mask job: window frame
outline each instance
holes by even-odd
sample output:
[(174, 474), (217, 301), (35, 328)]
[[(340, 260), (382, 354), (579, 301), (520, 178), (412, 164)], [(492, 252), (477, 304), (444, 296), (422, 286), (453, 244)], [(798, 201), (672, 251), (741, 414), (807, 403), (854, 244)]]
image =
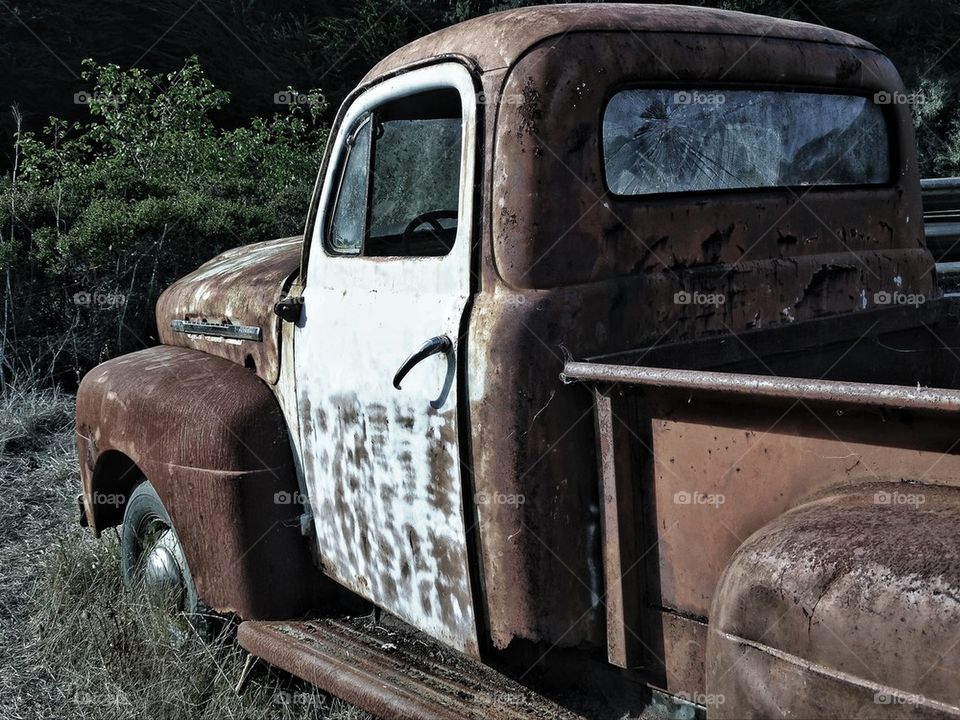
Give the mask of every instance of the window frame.
[[(353, 258), (382, 262), (440, 260), (455, 252), (458, 246), (470, 243), (472, 233), (474, 205), (474, 185), (476, 170), (476, 141), (477, 93), (472, 75), (467, 68), (456, 62), (446, 61), (401, 73), (373, 86), (360, 94), (347, 106), (339, 123), (326, 167), (328, 171), (321, 180), (319, 199), (310, 238), (311, 247), (321, 249), (325, 258)], [(374, 114), (378, 108), (392, 101), (435, 90), (454, 90), (459, 94), (461, 109), (461, 138), (460, 183), (458, 198), (458, 223), (456, 236), (450, 253), (434, 256), (364, 255), (362, 245), (359, 252), (339, 252), (333, 249), (330, 242), (330, 229), (346, 167), (348, 140), (356, 130), (367, 113)], [(371, 200), (369, 184), (372, 178), (368, 172), (367, 214)], [(308, 263), (307, 274), (309, 279), (312, 270), (318, 263)], [(372, 165), (374, 150), (371, 146), (370, 161)]]
[[(758, 84), (738, 83), (715, 84), (708, 82), (665, 82), (659, 83), (628, 83), (611, 87), (600, 106), (597, 129), (599, 140), (597, 149), (600, 166), (600, 179), (605, 194), (613, 199), (637, 201), (689, 199), (693, 200), (715, 195), (758, 195), (768, 193), (787, 193), (797, 196), (811, 192), (836, 191), (871, 191), (894, 188), (903, 172), (901, 154), (898, 141), (899, 121), (895, 114), (895, 105), (877, 105), (872, 98), (879, 92), (893, 92), (887, 89), (849, 88), (835, 86)], [(816, 94), (863, 98), (872, 103), (880, 110), (886, 127), (889, 173), (885, 181), (879, 183), (782, 185), (751, 187), (716, 188), (699, 190), (686, 190), (630, 194), (616, 193), (608, 183), (604, 138), (604, 122), (609, 104), (620, 93), (632, 90), (654, 90), (658, 91), (722, 93), (726, 92), (768, 92)]]
[[(370, 135), (367, 151), (367, 161), (368, 175), (365, 182), (364, 204), (365, 222), (369, 216), (370, 208), (371, 178), (372, 174), (368, 170), (372, 166), (373, 142), (373, 128), (374, 116), (372, 112), (365, 117), (361, 116), (356, 126), (346, 133), (344, 154), (341, 160), (340, 167), (335, 169), (336, 179), (334, 193), (332, 197), (328, 223), (325, 233), (326, 242), (332, 246), (332, 231), (340, 201), (343, 195), (344, 185), (350, 160), (364, 125), (369, 123), (370, 127), (367, 131)], [(332, 254), (339, 255), (363, 255), (363, 237), (356, 251), (332, 249)]]

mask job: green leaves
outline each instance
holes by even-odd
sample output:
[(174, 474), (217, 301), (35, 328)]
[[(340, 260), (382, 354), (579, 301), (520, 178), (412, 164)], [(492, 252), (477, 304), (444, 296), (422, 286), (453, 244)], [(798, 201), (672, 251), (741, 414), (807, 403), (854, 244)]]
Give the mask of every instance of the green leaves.
[[(46, 324), (43, 333), (76, 333), (69, 344), (74, 356), (60, 361), (83, 368), (109, 356), (144, 346), (151, 323), (155, 299), (167, 284), (227, 247), (301, 232), (309, 196), (319, 165), (327, 129), (316, 120), (325, 102), (320, 92), (290, 94), (311, 101), (277, 105), (278, 113), (232, 130), (219, 129), (212, 118), (230, 102), (228, 94), (217, 89), (204, 75), (195, 57), (175, 73), (163, 74), (84, 62), (83, 77), (91, 91), (84, 99), (90, 114), (88, 121), (71, 124), (52, 118), (41, 134), (22, 133), (17, 144), (21, 168), (15, 183), (8, 177), (0, 188), (0, 271), (11, 270), (13, 302), (30, 297), (33, 308), (40, 297), (45, 310), (22, 312), (16, 316), (17, 350), (36, 360), (38, 348), (50, 346), (30, 321), (42, 313)], [(107, 309), (75, 305), (70, 298), (78, 292), (124, 293), (126, 305)]]

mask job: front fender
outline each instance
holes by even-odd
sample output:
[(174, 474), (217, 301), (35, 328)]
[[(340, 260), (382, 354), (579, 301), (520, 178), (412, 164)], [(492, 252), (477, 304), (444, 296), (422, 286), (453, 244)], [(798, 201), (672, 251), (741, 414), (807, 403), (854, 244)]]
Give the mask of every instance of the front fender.
[(732, 557), (713, 598), (707, 653), (707, 697), (712, 699), (710, 718), (833, 717), (960, 717), (960, 685), (956, 674), (960, 657), (960, 488), (900, 483), (871, 485), (826, 496), (791, 510), (750, 537)]
[(299, 517), (302, 512), (291, 447), (280, 407), (267, 385), (251, 371), (230, 361), (185, 348), (161, 346), (113, 359), (93, 369), (81, 382), (77, 400), (77, 435), (86, 519), (96, 532), (121, 522), (125, 499), (142, 476), (150, 480), (166, 506), (182, 544), (201, 598), (216, 611), (234, 612), (246, 619), (278, 619), (302, 614), (321, 601), (328, 584), (311, 561), (307, 540), (301, 535)]

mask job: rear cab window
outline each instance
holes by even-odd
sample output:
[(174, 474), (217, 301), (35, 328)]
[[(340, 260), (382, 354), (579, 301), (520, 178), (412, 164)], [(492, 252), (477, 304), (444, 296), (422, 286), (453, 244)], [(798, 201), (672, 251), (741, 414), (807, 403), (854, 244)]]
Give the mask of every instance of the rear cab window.
[(602, 146), (605, 180), (612, 194), (625, 196), (706, 191), (785, 187), (882, 185), (891, 182), (891, 145), (884, 110), (867, 97), (819, 92), (660, 88), (650, 89), (636, 88), (619, 91), (610, 99), (603, 114)]

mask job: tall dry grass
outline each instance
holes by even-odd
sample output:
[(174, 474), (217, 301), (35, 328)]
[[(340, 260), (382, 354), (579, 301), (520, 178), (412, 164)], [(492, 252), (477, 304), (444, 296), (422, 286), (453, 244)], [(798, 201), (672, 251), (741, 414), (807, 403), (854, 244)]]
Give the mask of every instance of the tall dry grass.
[(0, 703), (6, 720), (42, 718), (164, 719), (277, 718), (359, 720), (368, 716), (298, 680), (258, 664), (241, 696), (233, 692), (246, 656), (234, 641), (234, 627), (229, 624), (213, 642), (173, 638), (163, 620), (147, 606), (124, 592), (118, 574), (118, 536), (109, 530), (100, 541), (78, 526), (76, 498), (79, 483), (72, 434), (73, 398), (58, 390), (38, 389), (36, 383), (26, 381), (5, 385), (0, 392), (0, 648)]

